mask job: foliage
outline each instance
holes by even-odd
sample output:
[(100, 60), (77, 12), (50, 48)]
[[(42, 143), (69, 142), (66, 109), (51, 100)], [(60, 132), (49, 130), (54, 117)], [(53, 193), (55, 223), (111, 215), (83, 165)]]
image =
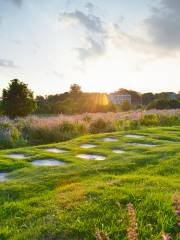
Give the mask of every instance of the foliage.
[(111, 132), (115, 130), (115, 129), (112, 123), (111, 123), (100, 118), (96, 120), (91, 123), (89, 127), (89, 132), (92, 133), (96, 133)]
[(29, 125), (27, 129), (28, 142), (31, 144), (35, 145), (40, 144), (45, 144), (49, 143), (65, 141), (79, 136), (83, 135), (87, 133), (87, 129), (86, 129), (85, 125), (78, 123), (73, 123), (65, 121), (53, 127), (43, 126), (37, 126)]
[(81, 93), (81, 87), (77, 84), (72, 84), (70, 88), (70, 93), (74, 94), (78, 94)]
[(26, 116), (34, 111), (36, 107), (36, 103), (34, 99), (33, 98), (33, 94), (31, 90), (29, 90), (27, 85), (17, 79), (15, 79), (11, 81), (8, 88), (7, 89), (3, 89), (2, 102), (2, 107), (3, 113), (11, 118), (15, 118), (19, 116), (23, 117)]
[(127, 100), (123, 102), (121, 106), (121, 110), (124, 111), (130, 111), (132, 107), (130, 103), (129, 104), (129, 100), (128, 102)]
[(26, 142), (23, 137), (22, 134), (16, 126), (16, 125), (5, 119), (3, 122), (1, 119), (0, 124), (0, 143), (1, 147), (6, 147), (6, 148), (22, 146), (26, 145)]
[[(156, 111), (152, 111), (148, 111), (138, 112), (134, 111), (121, 113), (111, 113), (85, 114), (73, 116), (66, 116), (62, 115), (53, 117), (44, 117), (40, 118), (38, 117), (18, 118), (10, 121), (6, 118), (1, 118), (1, 123), (5, 124), (8, 122), (11, 126), (11, 128), (15, 128), (19, 133), (23, 140), (19, 142), (19, 145), (24, 145), (24, 141), (28, 144), (32, 145), (49, 143), (58, 142), (71, 139), (85, 134), (92, 133), (111, 132), (123, 130), (134, 130), (139, 129), (145, 126), (180, 126), (180, 112), (177, 110)], [(7, 147), (17, 146), (16, 139), (14, 143), (13, 140)]]
[(146, 107), (149, 109), (175, 109), (180, 108), (180, 101), (178, 100), (172, 99), (168, 100), (170, 99), (159, 99), (161, 100), (156, 100), (151, 103)]
[(144, 126), (158, 126), (160, 124), (160, 120), (158, 115), (156, 114), (150, 114), (148, 115), (144, 115), (144, 116), (140, 121), (140, 123)]

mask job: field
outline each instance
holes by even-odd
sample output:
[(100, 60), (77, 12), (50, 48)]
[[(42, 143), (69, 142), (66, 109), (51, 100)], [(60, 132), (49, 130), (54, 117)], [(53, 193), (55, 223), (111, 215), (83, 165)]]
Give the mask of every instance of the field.
[[(173, 239), (180, 239), (179, 235), (180, 229), (177, 225), (178, 221), (177, 212), (173, 207), (173, 194), (180, 194), (180, 126), (176, 127), (166, 127), (144, 128), (137, 130), (122, 131), (111, 133), (88, 135), (77, 138), (70, 141), (48, 145), (12, 149), (0, 151), (0, 173), (8, 173), (5, 180), (0, 183), (0, 240), (91, 240), (95, 239), (128, 240), (128, 228), (135, 228), (130, 231), (136, 231), (136, 220), (138, 240), (161, 240), (163, 233), (169, 233)], [(35, 160), (49, 160), (63, 161), (61, 166), (36, 166), (31, 163)], [(127, 204), (132, 203), (136, 216), (134, 224), (129, 217)], [(83, 159), (84, 154), (97, 155), (100, 161), (93, 159)], [(24, 153), (27, 158), (15, 158), (8, 154)], [(60, 153), (51, 152), (49, 148), (61, 149), (66, 151)], [(109, 237), (100, 238), (103, 234)], [(121, 150), (118, 154), (115, 150)]]

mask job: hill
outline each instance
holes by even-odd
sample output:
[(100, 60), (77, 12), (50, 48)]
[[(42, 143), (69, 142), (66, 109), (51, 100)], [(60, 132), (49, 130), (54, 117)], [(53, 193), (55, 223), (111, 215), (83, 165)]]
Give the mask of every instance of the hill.
[[(180, 230), (177, 225), (179, 220), (173, 207), (173, 195), (180, 193), (180, 127), (160, 127), (156, 128), (145, 128), (140, 130), (102, 134), (84, 136), (70, 141), (54, 144), (0, 151), (0, 240), (40, 240), (45, 239), (86, 240), (101, 239), (100, 234), (108, 235), (111, 240), (127, 240), (127, 230), (134, 225), (128, 214), (128, 204), (135, 210), (138, 239), (143, 240), (147, 239), (152, 240), (161, 238), (163, 232), (169, 233), (175, 239), (179, 239), (177, 235)], [(132, 230), (136, 231), (136, 222)]]

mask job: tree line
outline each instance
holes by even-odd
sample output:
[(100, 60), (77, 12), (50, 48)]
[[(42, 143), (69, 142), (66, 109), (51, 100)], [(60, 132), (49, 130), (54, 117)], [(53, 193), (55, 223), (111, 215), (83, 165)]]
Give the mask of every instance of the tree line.
[(7, 89), (3, 89), (2, 94), (2, 98), (0, 102), (0, 113), (9, 116), (10, 118), (23, 117), (33, 113), (36, 114), (79, 114), (88, 112), (92, 113), (101, 112), (108, 112), (127, 111), (133, 109), (143, 108), (148, 109), (154, 108), (159, 109), (163, 109), (180, 108), (180, 92), (177, 94), (172, 92), (152, 93), (141, 93), (131, 90), (124, 89), (120, 89), (114, 94), (127, 94), (131, 95), (131, 104), (126, 101), (120, 105), (116, 105), (109, 101), (108, 93), (91, 93), (83, 92), (80, 86), (76, 84), (71, 85), (70, 90), (66, 92), (59, 94), (44, 96), (38, 96), (37, 95), (35, 99), (33, 92), (29, 89), (27, 84), (25, 84), (17, 79), (13, 79), (15, 80), (11, 80)]

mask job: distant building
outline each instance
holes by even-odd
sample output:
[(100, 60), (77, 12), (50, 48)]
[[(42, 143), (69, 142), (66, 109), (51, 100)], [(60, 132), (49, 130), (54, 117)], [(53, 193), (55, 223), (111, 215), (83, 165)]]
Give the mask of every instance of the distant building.
[(172, 100), (176, 100), (177, 98), (177, 94), (173, 92), (168, 92), (167, 95), (168, 93), (168, 98)]
[(121, 94), (115, 93), (111, 93), (109, 96), (110, 103), (111, 101), (113, 104), (120, 105), (125, 101), (128, 101), (131, 105), (131, 95), (127, 94)]

